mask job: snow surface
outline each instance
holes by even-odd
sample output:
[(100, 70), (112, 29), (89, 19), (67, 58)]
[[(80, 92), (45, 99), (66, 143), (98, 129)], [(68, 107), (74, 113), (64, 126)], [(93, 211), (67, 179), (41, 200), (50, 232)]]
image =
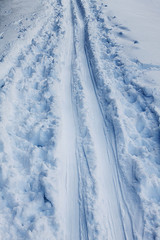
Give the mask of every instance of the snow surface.
[(100, 1), (92, 0), (37, 0), (33, 1), (15, 0), (0, 0), (0, 133), (0, 240), (40, 239), (53, 240), (82, 240), (160, 240), (160, 234), (160, 85), (160, 50), (159, 46), (160, 38), (159, 26), (160, 20), (160, 2), (156, 0), (111, 0), (104, 0)]

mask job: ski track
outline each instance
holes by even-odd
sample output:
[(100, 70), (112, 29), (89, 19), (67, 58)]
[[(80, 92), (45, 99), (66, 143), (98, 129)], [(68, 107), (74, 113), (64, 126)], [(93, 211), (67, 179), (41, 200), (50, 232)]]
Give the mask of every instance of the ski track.
[[(127, 211), (131, 222), (132, 230), (134, 239), (153, 239), (159, 236), (155, 226), (159, 226), (157, 218), (151, 223), (149, 215), (153, 216), (155, 211), (149, 197), (151, 192), (153, 193), (157, 185), (156, 181), (159, 182), (159, 165), (158, 161), (160, 152), (159, 151), (159, 116), (152, 105), (154, 98), (149, 90), (135, 83), (134, 79), (144, 77), (142, 69), (138, 70), (139, 66), (135, 65), (131, 68), (132, 62), (129, 66), (121, 50), (111, 38), (109, 25), (112, 18), (108, 19), (108, 28), (102, 13), (101, 8), (98, 8), (94, 0), (87, 3), (83, 1), (78, 1), (81, 11), (86, 23), (85, 32), (86, 51), (88, 55), (89, 62), (93, 76), (93, 80), (104, 117), (107, 132), (109, 133), (109, 141), (110, 141), (115, 153), (116, 164), (120, 190), (122, 198), (120, 204), (123, 212), (123, 207)], [(147, 176), (148, 171), (155, 176), (155, 180)], [(157, 198), (153, 203), (158, 207)], [(155, 134), (150, 135), (152, 127)], [(132, 163), (128, 163), (127, 159), (131, 159)], [(128, 141), (128, 146), (123, 145)], [(150, 181), (150, 186), (145, 184)], [(125, 226), (125, 220), (122, 214), (123, 220)], [(135, 129), (132, 127), (135, 123)], [(131, 114), (130, 108), (133, 110)], [(138, 159), (144, 159), (141, 161)], [(149, 163), (150, 171), (148, 167)], [(126, 119), (126, 114), (128, 118)]]
[[(87, 234), (88, 235), (87, 239), (102, 239), (108, 236), (108, 239), (126, 239), (126, 235), (122, 220), (121, 211), (118, 201), (117, 190), (114, 181), (118, 182), (115, 169), (111, 162), (116, 160), (112, 149), (108, 141), (106, 141), (106, 134), (104, 130), (104, 123), (103, 116), (98, 104), (95, 90), (93, 84), (91, 74), (88, 65), (87, 58), (85, 52), (83, 20), (77, 6), (74, 8), (75, 28), (75, 49), (78, 65), (77, 67), (79, 72), (75, 78), (79, 77), (79, 82), (80, 88), (75, 90), (74, 95), (78, 95), (83, 99), (82, 103), (86, 109), (87, 114), (83, 113), (84, 109), (78, 106), (77, 107), (78, 122), (82, 117), (82, 121), (86, 120), (86, 127), (83, 123), (79, 123), (80, 127), (80, 134), (83, 151), (83, 155), (78, 157), (80, 158), (84, 157), (88, 168), (88, 177), (85, 173), (85, 178), (82, 183), (82, 185), (89, 185), (87, 178), (91, 180), (91, 189), (88, 189), (91, 193), (94, 186), (97, 190), (88, 197), (82, 188), (80, 194), (83, 202), (84, 196), (86, 200), (84, 205), (82, 202), (82, 208), (88, 208), (88, 198), (93, 197), (92, 207), (93, 209), (90, 214), (92, 214), (94, 219), (93, 223), (91, 223), (90, 219), (86, 219), (86, 216), (82, 216), (86, 220), (82, 219), (83, 222), (86, 222)], [(96, 215), (96, 203), (98, 206), (98, 211), (105, 212), (101, 220)], [(89, 152), (86, 148), (91, 141), (94, 147)], [(95, 170), (90, 167), (90, 162), (92, 158), (95, 165)], [(85, 135), (81, 136), (82, 128), (87, 128), (84, 130), (89, 132)], [(85, 168), (81, 162), (80, 167), (80, 175)], [(115, 179), (112, 179), (114, 175)], [(78, 83), (73, 83), (73, 85)], [(84, 189), (88, 187), (85, 186)], [(76, 32), (77, 25), (78, 27)]]
[[(138, 177), (139, 165), (136, 157), (140, 157), (145, 160), (147, 170), (151, 155), (153, 163), (159, 165), (159, 116), (151, 106), (155, 99), (147, 90), (135, 83), (119, 55), (120, 50), (108, 35), (110, 30), (106, 28), (105, 22), (95, 1), (73, 0), (67, 2), (58, 0), (51, 5), (53, 12), (48, 16), (48, 20), (31, 43), (23, 49), (12, 67), (1, 81), (0, 97), (1, 107), (0, 113), (1, 123), (0, 156), (1, 160), (0, 175), (0, 237), (5, 240), (20, 239), (97, 240), (125, 240), (156, 239), (156, 234), (152, 228), (156, 222), (151, 216), (152, 226), (150, 231), (149, 221), (144, 219), (150, 212), (144, 211), (145, 206), (150, 207), (148, 199), (150, 193), (155, 194), (154, 185), (140, 186), (142, 179)], [(126, 147), (130, 155), (124, 155), (124, 136), (128, 139), (129, 143)], [(139, 188), (146, 194), (142, 203), (139, 194)], [(132, 160), (134, 164), (123, 164), (127, 157)], [(135, 118), (134, 134), (129, 127)], [(140, 63), (135, 63), (132, 70), (139, 68)], [(159, 168), (155, 170), (157, 179), (159, 176)], [(120, 103), (116, 101), (116, 92), (120, 99)], [(122, 115), (128, 118), (128, 126)], [(139, 149), (138, 144), (143, 147), (143, 151)], [(131, 177), (127, 175), (130, 170), (132, 172)], [(156, 196), (153, 203), (158, 204)], [(108, 55), (103, 54), (104, 47)], [(123, 114), (117, 110), (123, 108)], [(148, 147), (146, 138), (150, 139)], [(155, 133), (153, 137), (151, 125)], [(135, 146), (135, 139), (139, 140)], [(125, 107), (121, 107), (122, 101)], [(149, 190), (145, 192), (146, 186)], [(91, 31), (95, 28), (95, 32)], [(148, 119), (146, 123), (144, 119)]]
[[(137, 218), (135, 212), (140, 213), (142, 217), (138, 219), (142, 219), (140, 224), (134, 227), (141, 233), (139, 238), (150, 239), (158, 238), (159, 234), (155, 227), (158, 223), (159, 219), (155, 219), (151, 224), (149, 215), (153, 216), (155, 211), (150, 199), (155, 194), (153, 188), (156, 189), (156, 181), (159, 181), (159, 161), (158, 161), (160, 153), (159, 140), (159, 116), (154, 108), (154, 97), (149, 89), (143, 87), (136, 83), (133, 79), (144, 77), (143, 67), (138, 72), (139, 62), (131, 68), (132, 62), (128, 67), (124, 58), (120, 54), (121, 52), (109, 36), (106, 26), (99, 10), (99, 16), (96, 11), (96, 16), (99, 20), (97, 21), (98, 25), (98, 29), (102, 31), (101, 40), (102, 42), (106, 41), (107, 44), (105, 44), (108, 55), (104, 58), (107, 75), (111, 78), (112, 82), (108, 83), (114, 89), (119, 88), (119, 93), (115, 92), (114, 99), (118, 93), (120, 102), (126, 107), (123, 107), (117, 102), (118, 115), (120, 123), (114, 122), (115, 134), (116, 146), (120, 146), (116, 156), (119, 156), (118, 163), (118, 170), (127, 183), (131, 186), (133, 191), (130, 192), (134, 200), (141, 207), (131, 209), (132, 204), (128, 197), (127, 198), (128, 207), (130, 210), (133, 223), (135, 225)], [(121, 148), (120, 145), (124, 138), (119, 133), (119, 128), (123, 130), (124, 137), (130, 143), (126, 147), (128, 152), (127, 156), (118, 154)], [(125, 160), (127, 157), (131, 158), (133, 162), (130, 166), (127, 164), (125, 169)], [(132, 166), (132, 179), (127, 173), (129, 167)], [(106, 111), (104, 107), (105, 106), (103, 98), (101, 98), (104, 112)], [(158, 203), (156, 198), (154, 202), (158, 210)], [(153, 182), (151, 177), (150, 173), (154, 175)], [(123, 108), (123, 114), (118, 110)], [(153, 136), (151, 133), (151, 129), (153, 129)], [(150, 176), (146, 176), (148, 171)], [(145, 184), (149, 181), (149, 186)], [(138, 159), (144, 159), (140, 162)], [(134, 127), (129, 127), (132, 126), (134, 121)], [(127, 120), (123, 118), (127, 116)], [(132, 109), (132, 114), (130, 110), (130, 109)], [(138, 194), (136, 195), (136, 190)], [(93, 4), (92, 7), (94, 9)], [(104, 47), (103, 42), (102, 45)], [(118, 134), (116, 134), (117, 130)]]

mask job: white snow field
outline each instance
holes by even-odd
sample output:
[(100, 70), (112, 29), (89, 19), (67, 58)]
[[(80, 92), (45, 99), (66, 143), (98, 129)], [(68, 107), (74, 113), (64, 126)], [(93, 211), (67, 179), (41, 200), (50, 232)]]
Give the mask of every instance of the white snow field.
[(160, 240), (160, 46), (160, 0), (33, 0), (0, 0), (0, 240)]

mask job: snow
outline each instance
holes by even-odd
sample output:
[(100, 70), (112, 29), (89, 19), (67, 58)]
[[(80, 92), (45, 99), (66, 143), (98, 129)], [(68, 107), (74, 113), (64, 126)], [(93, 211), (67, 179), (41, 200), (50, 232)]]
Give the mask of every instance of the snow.
[(89, 0), (45, 0), (26, 1), (22, 0), (0, 0), (0, 132), (0, 239), (10, 240), (31, 239), (63, 240), (80, 239), (118, 240), (130, 239), (145, 240), (160, 239), (160, 208), (159, 204), (160, 194), (160, 103), (159, 90), (160, 56), (159, 45), (160, 39), (159, 28), (160, 16), (159, 12), (160, 4), (158, 0), (121, 0), (103, 1)]
[(24, 38), (25, 32), (27, 32), (35, 23), (37, 16), (38, 13), (39, 17), (42, 16), (42, 9), (41, 5), (39, 1), (27, 1), (9, 0), (5, 1), (1, 0), (0, 5), (1, 3), (0, 14), (0, 28), (1, 34), (0, 32), (1, 40), (0, 51), (3, 58), (5, 56), (6, 52), (8, 52), (12, 45), (17, 39), (17, 38), (22, 39)]
[[(58, 184), (58, 192), (59, 190), (58, 202), (59, 222), (62, 227), (62, 235), (60, 239), (79, 239), (79, 218), (78, 195), (78, 172), (76, 158), (76, 131), (74, 123), (74, 116), (71, 95), (71, 83), (72, 79), (71, 70), (71, 66), (73, 47), (73, 34), (72, 30), (71, 13), (69, 8), (64, 17), (65, 26), (68, 30), (67, 34), (60, 47), (61, 55), (61, 59), (58, 66), (59, 70), (58, 76), (59, 76), (61, 82), (59, 88), (59, 97), (58, 95), (59, 103), (61, 120), (60, 121), (61, 127), (58, 140), (57, 141), (57, 146), (55, 152), (55, 157), (59, 163), (58, 172), (59, 177)], [(68, 48), (63, 48), (64, 41), (68, 43)], [(63, 60), (65, 55), (65, 61)], [(65, 198), (65, 203), (63, 202)]]
[[(147, 0), (135, 1), (131, 0), (125, 1), (127, 0), (114, 0), (107, 2), (109, 10), (111, 8), (110, 14), (115, 15), (116, 17), (113, 22), (114, 25), (118, 25), (116, 30), (118, 31), (118, 27), (120, 32), (122, 32), (121, 38), (125, 38), (125, 41), (137, 41), (136, 47), (133, 50), (129, 49), (128, 52), (132, 57), (137, 58), (144, 63), (148, 63), (154, 65), (159, 65), (160, 63), (159, 57), (160, 53), (159, 45), (160, 39), (159, 27), (160, 17), (160, 2), (157, 0), (153, 1)], [(112, 9), (114, 10), (112, 13)], [(122, 27), (125, 26), (125, 28)]]

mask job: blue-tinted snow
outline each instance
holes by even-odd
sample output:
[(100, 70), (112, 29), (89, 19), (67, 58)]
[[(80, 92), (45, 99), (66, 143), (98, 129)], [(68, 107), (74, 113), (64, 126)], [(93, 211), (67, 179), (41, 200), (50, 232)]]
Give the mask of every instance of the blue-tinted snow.
[[(159, 55), (158, 51), (154, 55), (150, 54), (152, 37), (146, 42), (140, 32), (142, 27), (146, 31), (144, 22), (148, 19), (150, 8), (153, 19), (147, 26), (156, 32), (158, 19), (157, 8), (158, 2), (147, 3), (135, 1), (131, 4), (122, 1), (121, 7), (117, 10), (116, 0), (111, 3), (105, 0), (101, 2), (93, 0), (75, 0), (67, 1), (61, 0), (35, 1), (31, 8), (31, 1), (0, 1), (1, 9), (0, 41), (1, 45), (0, 82), (0, 127), (1, 131), (0, 140), (0, 239), (11, 240), (27, 239), (68, 240), (74, 239), (142, 240), (160, 239), (160, 209), (159, 205), (160, 193), (160, 139), (159, 116), (160, 112), (159, 103), (159, 77), (160, 66), (157, 60)], [(137, 19), (143, 20), (136, 32), (137, 22), (134, 18), (134, 9), (138, 9)], [(125, 5), (127, 12), (122, 11)]]

